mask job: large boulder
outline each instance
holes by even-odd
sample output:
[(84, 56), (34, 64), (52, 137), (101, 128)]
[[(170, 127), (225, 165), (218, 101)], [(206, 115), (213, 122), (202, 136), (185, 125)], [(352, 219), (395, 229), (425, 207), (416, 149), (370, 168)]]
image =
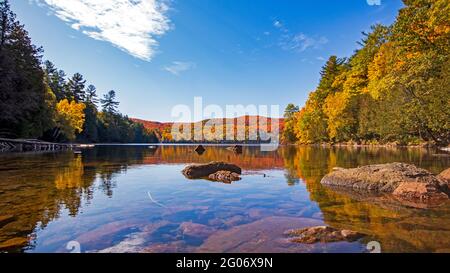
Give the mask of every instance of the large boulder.
[(236, 165), (223, 162), (213, 162), (206, 164), (195, 164), (187, 166), (182, 172), (188, 179), (196, 179), (207, 178), (211, 175), (216, 173), (220, 171), (226, 171), (238, 174), (242, 174), (241, 168)]
[(399, 199), (416, 202), (442, 202), (449, 199), (444, 181), (431, 173), (425, 170), (409, 164), (398, 163), (388, 164), (372, 165), (351, 169), (337, 169), (323, 178), (321, 183), (326, 186), (353, 191), (365, 193), (382, 194), (390, 194)]
[(450, 194), (450, 168), (443, 171), (443, 172), (438, 175), (438, 177), (441, 181), (441, 187), (449, 196)]
[(445, 183), (450, 184), (450, 168), (448, 168), (438, 175), (439, 178), (445, 182)]

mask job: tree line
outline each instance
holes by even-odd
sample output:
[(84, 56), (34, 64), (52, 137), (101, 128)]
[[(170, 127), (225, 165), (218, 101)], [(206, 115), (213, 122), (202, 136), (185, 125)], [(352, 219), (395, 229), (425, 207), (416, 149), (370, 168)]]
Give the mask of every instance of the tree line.
[(394, 23), (390, 26), (374, 25), (369, 33), (363, 33), (364, 37), (359, 43), (360, 47), (350, 58), (330, 57), (322, 69), (319, 85), (310, 95), (304, 107), (300, 108), (292, 103), (285, 110), (285, 128), (282, 139), (287, 143), (331, 143), (356, 142), (365, 144), (395, 142), (402, 144), (419, 144), (425, 142), (431, 142), (441, 145), (450, 144), (450, 2), (446, 0), (404, 0), (405, 7), (401, 9)]
[(71, 77), (67, 77), (64, 71), (59, 69), (50, 61), (42, 61), (43, 48), (33, 45), (27, 31), (17, 19), (11, 8), (8, 0), (1, 0), (0, 5), (0, 137), (21, 138), (38, 138), (43, 140), (63, 142), (72, 141), (87, 142), (142, 143), (158, 141), (155, 132), (145, 129), (142, 124), (134, 122), (126, 116), (122, 115), (118, 110), (119, 103), (116, 99), (116, 92), (112, 90), (98, 99), (96, 87), (85, 80), (81, 74), (77, 73)]

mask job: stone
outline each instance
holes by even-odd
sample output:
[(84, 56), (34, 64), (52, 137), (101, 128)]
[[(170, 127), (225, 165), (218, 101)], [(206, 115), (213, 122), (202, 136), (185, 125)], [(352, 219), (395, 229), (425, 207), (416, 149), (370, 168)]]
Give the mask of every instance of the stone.
[(343, 189), (361, 193), (380, 194), (388, 194), (403, 200), (417, 202), (441, 202), (449, 199), (446, 193), (447, 191), (442, 179), (425, 170), (409, 164), (401, 163), (392, 163), (390, 164), (371, 165), (352, 169), (339, 169), (327, 175), (322, 179), (321, 183), (326, 186), (339, 189)]
[(450, 168), (449, 168), (445, 170), (438, 175), (439, 178), (448, 184), (450, 184)]
[(222, 162), (210, 162), (212, 163), (204, 164), (195, 164), (187, 166), (182, 172), (188, 179), (196, 179), (207, 178), (212, 174), (214, 174), (220, 171), (227, 171), (238, 174), (242, 174), (242, 169), (236, 165)]
[(205, 225), (189, 222), (184, 222), (180, 225), (179, 229), (182, 234), (187, 236), (201, 238), (205, 238), (209, 236), (216, 231), (215, 229)]
[(195, 148), (195, 152), (200, 155), (204, 154), (206, 150), (203, 145), (199, 145)]
[(232, 151), (237, 154), (241, 154), (243, 153), (243, 149), (242, 145), (236, 145), (234, 146), (226, 148), (231, 151)]
[(410, 182), (403, 182), (397, 187), (393, 193), (394, 196), (402, 199), (411, 200), (419, 200), (423, 202), (439, 202), (448, 200), (448, 196), (444, 192), (440, 192), (437, 188), (432, 185), (424, 183)]
[(338, 242), (342, 241), (353, 242), (361, 239), (365, 235), (349, 230), (339, 230), (326, 226), (318, 226), (296, 230), (291, 230), (285, 233), (290, 237), (293, 237), (292, 242), (307, 244), (324, 243)]
[(450, 168), (445, 170), (438, 175), (438, 179), (439, 178), (441, 182), (440, 183), (441, 188), (446, 194), (450, 196)]
[(104, 224), (91, 230), (81, 233), (75, 240), (85, 247), (88, 248), (95, 246), (96, 247), (103, 248), (110, 247), (117, 235), (121, 232), (126, 232), (132, 229), (136, 229), (140, 226), (139, 222), (136, 222), (132, 220), (123, 220), (121, 221), (116, 221)]
[(232, 182), (241, 180), (240, 175), (236, 173), (228, 171), (219, 171), (215, 173), (208, 176), (208, 179), (212, 181), (221, 182), (225, 183), (226, 184), (231, 184)]
[(195, 251), (201, 253), (288, 253), (311, 252), (317, 252), (316, 246), (301, 245), (289, 241), (284, 234), (285, 231), (290, 229), (318, 225), (321, 221), (306, 218), (294, 217), (271, 216), (246, 224), (240, 225), (224, 230), (219, 230), (208, 237), (205, 242)]

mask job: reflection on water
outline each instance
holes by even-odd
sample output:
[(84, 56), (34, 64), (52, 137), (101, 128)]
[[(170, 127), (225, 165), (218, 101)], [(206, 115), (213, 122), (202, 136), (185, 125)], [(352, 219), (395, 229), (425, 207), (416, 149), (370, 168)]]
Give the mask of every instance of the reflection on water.
[[(369, 164), (393, 162), (411, 162), (436, 174), (450, 166), (450, 157), (435, 155), (436, 151), (416, 149), (283, 147), (275, 152), (261, 152), (258, 147), (245, 147), (243, 154), (236, 154), (223, 147), (207, 147), (205, 154), (197, 155), (190, 146), (165, 146), (150, 148), (146, 146), (102, 146), (75, 154), (70, 152), (62, 153), (7, 155), (0, 156), (0, 251), (24, 252), (67, 252), (66, 245), (70, 240), (80, 242), (82, 251), (93, 252), (340, 252), (357, 252), (366, 251), (364, 243), (374, 240), (381, 242), (383, 252), (422, 252), (435, 251), (450, 252), (450, 203), (431, 210), (412, 209), (390, 204), (373, 203), (323, 188), (320, 184), (320, 179), (334, 167), (355, 167)], [(282, 235), (286, 230), (324, 224), (357, 231), (368, 235), (362, 242), (304, 245), (291, 243)], [(212, 161), (227, 161), (241, 166), (244, 171), (243, 180), (231, 185), (201, 181), (187, 181), (179, 172), (189, 163), (205, 163)]]

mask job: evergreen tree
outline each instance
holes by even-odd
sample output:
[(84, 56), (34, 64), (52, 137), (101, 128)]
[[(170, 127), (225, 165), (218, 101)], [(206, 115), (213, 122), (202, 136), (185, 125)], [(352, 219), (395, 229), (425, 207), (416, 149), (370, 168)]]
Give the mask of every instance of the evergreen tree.
[(333, 89), (333, 84), (336, 78), (342, 71), (342, 67), (346, 60), (337, 58), (337, 56), (331, 56), (320, 72), (321, 79), (316, 92), (315, 93), (315, 97), (321, 105), (327, 96), (337, 90)]
[(85, 99), (85, 88), (86, 80), (84, 80), (82, 75), (78, 73), (75, 73), (69, 80), (66, 87), (68, 98), (78, 103), (79, 102), (83, 102)]
[(106, 94), (104, 96), (100, 101), (102, 105), (103, 111), (110, 114), (114, 114), (118, 112), (117, 111), (118, 106), (120, 103), (115, 100), (116, 98), (116, 93), (113, 89)]
[(80, 141), (93, 142), (101, 141), (110, 142), (157, 142), (155, 134), (146, 130), (142, 124), (135, 123), (127, 117), (120, 114), (117, 109), (119, 104), (114, 91), (110, 91), (101, 101), (104, 112), (98, 113), (97, 106), (98, 100), (95, 87), (91, 85), (85, 89), (85, 81), (81, 74), (77, 73), (66, 83), (64, 71), (56, 69), (54, 64), (47, 60), (43, 65), (41, 59), (42, 49), (33, 45), (24, 28), (16, 19), (15, 14), (10, 10), (9, 0), (0, 0), (0, 136), (13, 137), (40, 138), (53, 141), (70, 141), (76, 138)]
[(97, 99), (96, 89), (94, 85), (89, 85), (86, 90), (85, 102), (86, 108), (84, 109), (85, 119), (83, 130), (79, 136), (78, 134), (77, 140), (84, 142), (99, 142), (98, 135), (98, 117), (97, 119), (98, 112), (96, 104), (98, 103), (98, 97)]
[(85, 93), (85, 102), (86, 104), (90, 104), (97, 105), (97, 104), (99, 101), (96, 91), (97, 91), (95, 86), (93, 85), (89, 85), (86, 90)]
[(44, 68), (46, 79), (47, 82), (53, 93), (55, 94), (57, 101), (60, 101), (67, 98), (65, 91), (66, 84), (66, 80), (65, 79), (66, 75), (64, 71), (63, 70), (59, 70), (55, 67), (53, 63), (47, 60), (44, 64)]
[(289, 104), (286, 108), (284, 114), (284, 126), (282, 138), (283, 142), (288, 143), (295, 143), (297, 140), (296, 131), (295, 133), (296, 120), (296, 116), (299, 111), (299, 107), (293, 104)]
[(286, 119), (290, 119), (291, 118), (298, 112), (299, 112), (299, 106), (297, 106), (291, 103), (290, 105), (289, 103), (285, 110), (284, 114), (284, 118)]
[(51, 117), (47, 116), (52, 112), (46, 107), (49, 107), (47, 89), (44, 83), (44, 74), (41, 68), (41, 59), (42, 49), (33, 45), (24, 26), (17, 21), (15, 15), (10, 8), (9, 1), (5, 0), (0, 2), (0, 121), (0, 134), (11, 137), (33, 137), (40, 136), (50, 125)]

